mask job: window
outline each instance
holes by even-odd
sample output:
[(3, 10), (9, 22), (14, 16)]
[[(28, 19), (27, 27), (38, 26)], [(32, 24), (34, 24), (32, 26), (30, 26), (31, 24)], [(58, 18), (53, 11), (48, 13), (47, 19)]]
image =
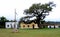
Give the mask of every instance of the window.
[(29, 25), (28, 26), (29, 28)]
[(51, 26), (48, 27), (51, 28)]
[(34, 30), (34, 24), (32, 25), (33, 27)]
[(60, 26), (59, 27), (60, 29)]
[(9, 27), (9, 25), (6, 26)]
[(25, 27), (25, 25), (22, 26)]

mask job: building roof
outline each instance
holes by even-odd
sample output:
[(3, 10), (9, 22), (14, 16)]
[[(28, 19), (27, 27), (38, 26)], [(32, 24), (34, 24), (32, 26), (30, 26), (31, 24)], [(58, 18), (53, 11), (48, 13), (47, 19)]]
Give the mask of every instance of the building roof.
[(47, 24), (50, 25), (48, 24), (53, 25), (60, 25), (60, 22), (46, 22), (46, 24)]

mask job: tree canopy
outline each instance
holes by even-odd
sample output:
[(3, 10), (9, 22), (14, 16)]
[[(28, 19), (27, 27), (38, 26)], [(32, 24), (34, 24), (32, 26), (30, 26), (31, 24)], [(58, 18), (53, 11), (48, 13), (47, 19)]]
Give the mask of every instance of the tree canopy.
[(43, 20), (48, 14), (49, 16), (49, 12), (52, 11), (53, 7), (56, 6), (53, 2), (48, 2), (50, 3), (40, 4), (42, 3), (34, 4), (28, 9), (25, 9), (24, 12), (24, 14), (28, 15), (35, 16), (37, 20), (36, 19), (36, 23), (37, 23), (39, 28), (41, 28), (41, 20)]
[(0, 28), (5, 28), (5, 22), (10, 21), (6, 19), (7, 18), (3, 16), (1, 17), (0, 18)]

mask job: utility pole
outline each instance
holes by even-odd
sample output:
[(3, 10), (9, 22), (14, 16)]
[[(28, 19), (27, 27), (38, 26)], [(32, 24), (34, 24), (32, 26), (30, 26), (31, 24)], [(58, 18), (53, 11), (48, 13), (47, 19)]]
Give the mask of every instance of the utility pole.
[(15, 10), (15, 23), (16, 21), (16, 8)]
[(13, 28), (16, 28), (16, 8), (15, 10), (15, 20), (14, 18), (15, 23), (15, 27)]
[(16, 8), (14, 14), (15, 14), (14, 17), (15, 18), (14, 21), (14, 27), (13, 32), (18, 32), (18, 30), (16, 26), (16, 21), (17, 23), (16, 18), (16, 13), (17, 15), (16, 10)]

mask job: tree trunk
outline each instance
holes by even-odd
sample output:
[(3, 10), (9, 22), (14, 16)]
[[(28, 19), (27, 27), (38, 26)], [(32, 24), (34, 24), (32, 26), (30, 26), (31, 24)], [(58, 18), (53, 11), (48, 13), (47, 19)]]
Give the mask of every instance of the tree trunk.
[(36, 21), (38, 25), (39, 29), (42, 28), (40, 21), (41, 23), (41, 17), (43, 12), (36, 17), (38, 19)]
[(41, 26), (40, 19), (37, 19), (36, 22), (38, 24), (38, 28), (41, 29), (42, 27)]

